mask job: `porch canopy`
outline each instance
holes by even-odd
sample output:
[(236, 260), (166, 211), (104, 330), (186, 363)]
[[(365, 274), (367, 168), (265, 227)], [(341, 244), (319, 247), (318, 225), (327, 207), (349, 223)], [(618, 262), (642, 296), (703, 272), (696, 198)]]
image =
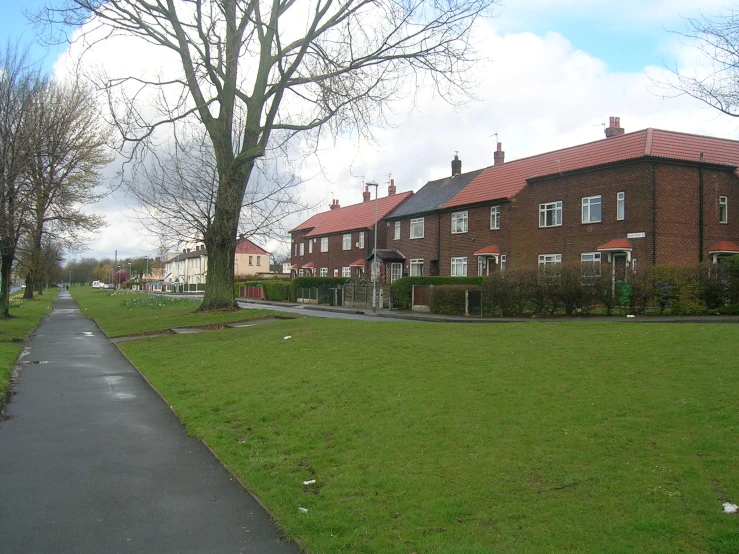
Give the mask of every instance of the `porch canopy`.
[(630, 262), (631, 258), (632, 249), (632, 245), (630, 241), (626, 239), (614, 239), (597, 247), (597, 252), (607, 252), (610, 256), (610, 254), (615, 252), (619, 253), (623, 252), (627, 254), (627, 262)]
[[(385, 262), (403, 262), (407, 259), (403, 254), (393, 249), (377, 249), (377, 257), (378, 261)], [(374, 253), (371, 253), (366, 260), (368, 262), (374, 262)]]
[(723, 240), (714, 244), (709, 251), (709, 255), (711, 256), (713, 263), (717, 263), (719, 257), (727, 256), (730, 255), (739, 254), (739, 245), (732, 241), (727, 240)]
[(360, 267), (364, 268), (366, 263), (364, 259), (358, 259), (350, 264), (350, 267)]
[(302, 265), (302, 269), (313, 269), (314, 267), (314, 266), (313, 262), (309, 262), (303, 266)]
[(474, 256), (482, 256), (493, 257), (498, 258), (500, 254), (499, 249), (496, 245), (489, 245), (485, 247), (478, 250), (473, 253)]

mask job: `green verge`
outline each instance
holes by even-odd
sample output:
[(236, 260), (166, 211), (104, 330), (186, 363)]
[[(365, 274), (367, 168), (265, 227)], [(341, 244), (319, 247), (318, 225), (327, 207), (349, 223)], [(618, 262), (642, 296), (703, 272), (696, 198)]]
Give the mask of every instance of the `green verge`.
[(25, 340), (38, 325), (43, 317), (50, 313), (51, 305), (58, 293), (58, 289), (52, 288), (45, 291), (43, 295), (32, 300), (22, 300), (22, 291), (11, 295), (10, 319), (0, 319), (0, 407), (4, 406), (12, 370), (22, 349), (19, 343)]
[(725, 324), (681, 325), (556, 322), (540, 324), (472, 325), (302, 319), (190, 336), (166, 336), (119, 345), (165, 397), (192, 435), (203, 439), (250, 490), (262, 499), (288, 536), (298, 537), (310, 553), (520, 553), (524, 552), (617, 553), (739, 552), (739, 518), (722, 513), (722, 502), (739, 500), (736, 454), (739, 449), (739, 327)]
[(213, 325), (266, 317), (275, 314), (267, 310), (249, 309), (235, 311), (220, 311), (201, 313), (195, 311), (199, 305), (199, 301), (189, 298), (178, 298), (125, 291), (109, 291), (84, 287), (73, 287), (70, 291), (85, 315), (95, 320), (108, 336), (114, 337), (155, 332), (174, 328)]

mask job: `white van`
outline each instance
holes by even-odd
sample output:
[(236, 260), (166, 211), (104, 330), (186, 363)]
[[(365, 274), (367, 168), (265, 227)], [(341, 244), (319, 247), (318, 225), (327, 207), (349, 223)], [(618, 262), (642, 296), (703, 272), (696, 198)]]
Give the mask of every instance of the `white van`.
[(93, 281), (91, 285), (92, 288), (104, 288), (105, 284), (100, 281), (96, 281)]

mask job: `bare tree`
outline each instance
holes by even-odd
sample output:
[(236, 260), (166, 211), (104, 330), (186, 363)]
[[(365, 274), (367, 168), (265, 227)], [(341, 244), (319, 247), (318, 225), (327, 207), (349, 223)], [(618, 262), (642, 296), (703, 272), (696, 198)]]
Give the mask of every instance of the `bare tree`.
[[(137, 209), (143, 226), (169, 245), (178, 248), (181, 243), (201, 243), (211, 234), (219, 185), (218, 168), (210, 139), (201, 127), (180, 125), (169, 145), (148, 156), (148, 161), (135, 167), (124, 183), (127, 192), (137, 200)], [(264, 240), (287, 235), (282, 222), (301, 208), (295, 190), (300, 181), (295, 175), (288, 172), (283, 157), (258, 160), (252, 178), (242, 201), (239, 223), (239, 236), (258, 237)]]
[(687, 73), (676, 68), (671, 71), (674, 78), (669, 82), (657, 83), (662, 87), (697, 99), (725, 114), (734, 117), (739, 117), (739, 10), (731, 8), (718, 15), (687, 19), (685, 32), (678, 32), (699, 54), (700, 60), (692, 70)]
[(42, 247), (45, 243), (74, 250), (82, 239), (81, 232), (90, 232), (101, 228), (105, 221), (99, 216), (83, 212), (83, 207), (99, 200), (102, 196), (95, 191), (101, 180), (98, 171), (113, 160), (107, 143), (111, 131), (99, 120), (97, 104), (90, 90), (77, 82), (65, 83), (46, 80), (33, 97), (28, 117), (29, 143), (32, 147), (30, 162), (25, 173), (30, 187), (28, 227), (26, 245), (28, 249), (25, 256), (26, 281), (25, 298), (33, 298), (33, 290), (41, 291), (45, 258)]
[[(52, 4), (38, 16), (38, 21), (85, 27), (90, 42), (123, 33), (162, 47), (174, 54), (181, 66), (180, 76), (152, 78), (130, 76), (105, 83), (112, 99), (116, 90), (122, 92), (112, 102), (115, 118), (126, 142), (142, 147), (155, 136), (159, 128), (194, 116), (203, 125), (211, 142), (218, 175), (218, 186), (210, 227), (204, 239), (208, 250), (208, 285), (200, 310), (234, 308), (233, 270), (239, 218), (255, 165), (271, 145), (283, 144), (298, 133), (308, 133), (312, 141), (323, 132), (364, 131), (384, 120), (384, 109), (390, 101), (414, 95), (418, 88), (430, 83), (445, 99), (469, 90), (464, 74), (476, 58), (469, 40), (471, 28), (498, 0), (456, 0), (445, 2), (426, 0), (260, 0), (155, 0), (148, 2), (133, 0), (70, 0)], [(154, 120), (150, 117), (151, 105), (143, 109), (132, 90), (155, 89), (161, 114)]]
[(22, 51), (18, 46), (8, 43), (0, 54), (0, 277), (0, 318), (9, 318), (9, 292), (11, 284), (11, 274), (18, 246), (26, 220), (29, 190), (25, 176), (29, 160), (30, 149), (28, 143), (28, 117), (31, 100), (38, 86), (39, 80), (38, 72), (32, 67), (26, 51)]

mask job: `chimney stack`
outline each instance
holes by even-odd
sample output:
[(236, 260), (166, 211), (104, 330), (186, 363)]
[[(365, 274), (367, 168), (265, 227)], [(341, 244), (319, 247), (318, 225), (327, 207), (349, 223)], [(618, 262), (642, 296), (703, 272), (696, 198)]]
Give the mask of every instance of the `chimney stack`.
[(330, 210), (334, 210), (340, 208), (339, 202), (337, 199), (333, 199), (332, 202), (332, 204), (330, 206)]
[(620, 125), (620, 117), (613, 117), (613, 116), (609, 118), (609, 126), (605, 130), (605, 134), (607, 138), (610, 138), (618, 136), (624, 135), (625, 131)]
[(368, 186), (365, 186), (365, 190), (363, 193), (363, 202), (369, 202), (371, 199), (371, 194)]
[(461, 174), (462, 164), (462, 163), (457, 154), (455, 154), (454, 158), (451, 163), (452, 177)]
[(388, 188), (388, 196), (392, 196), (396, 194), (396, 187), (394, 183), (394, 179), (390, 179), (390, 184)]
[(497, 145), (497, 149), (494, 153), (494, 166), (502, 165), (504, 162), (505, 153), (502, 149), (502, 143), (498, 141)]

